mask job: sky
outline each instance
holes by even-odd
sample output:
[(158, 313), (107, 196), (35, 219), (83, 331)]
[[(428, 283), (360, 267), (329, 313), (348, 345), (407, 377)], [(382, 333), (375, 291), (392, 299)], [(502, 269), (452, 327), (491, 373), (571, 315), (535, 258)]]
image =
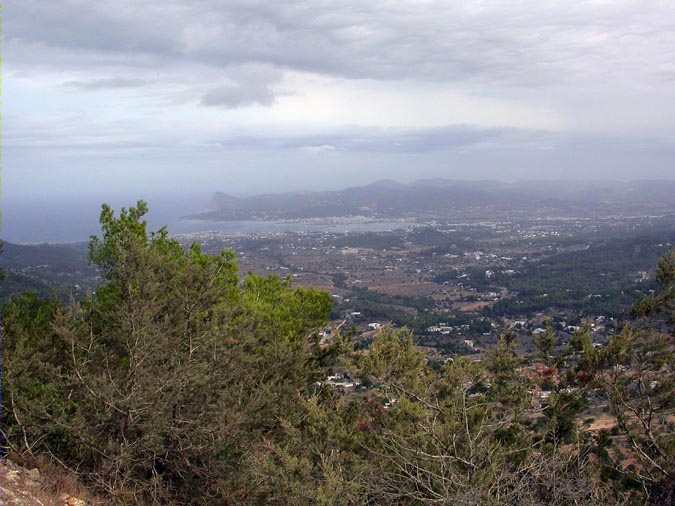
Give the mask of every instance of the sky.
[(675, 178), (675, 1), (413, 0), (182, 0), (8, 0), (2, 7), (2, 170), (4, 199), (94, 199), (106, 195), (211, 193), (216, 190), (234, 194), (340, 188), (386, 178), (404, 181), (433, 177), (464, 179), (600, 179)]

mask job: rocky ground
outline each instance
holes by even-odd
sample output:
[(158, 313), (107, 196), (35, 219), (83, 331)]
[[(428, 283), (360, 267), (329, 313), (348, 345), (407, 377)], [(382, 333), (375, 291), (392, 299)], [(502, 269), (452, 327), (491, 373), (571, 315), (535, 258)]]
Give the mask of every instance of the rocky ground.
[(5, 506), (83, 506), (95, 504), (82, 498), (63, 492), (55, 492), (54, 483), (47, 483), (51, 480), (44, 477), (38, 469), (27, 469), (18, 465), (10, 460), (0, 460), (0, 505)]

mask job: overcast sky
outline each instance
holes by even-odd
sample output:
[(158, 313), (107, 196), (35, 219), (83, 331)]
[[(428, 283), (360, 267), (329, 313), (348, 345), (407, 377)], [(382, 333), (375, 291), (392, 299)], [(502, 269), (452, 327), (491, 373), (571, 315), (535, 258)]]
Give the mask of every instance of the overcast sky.
[(3, 4), (3, 175), (5, 196), (23, 198), (139, 192), (161, 193), (220, 190), (235, 193), (342, 187), (388, 177), (404, 181), (427, 177), (521, 179), (532, 178), (675, 178), (675, 1), (554, 1), (308, 0), (303, 1), (239, 0), (11, 0)]

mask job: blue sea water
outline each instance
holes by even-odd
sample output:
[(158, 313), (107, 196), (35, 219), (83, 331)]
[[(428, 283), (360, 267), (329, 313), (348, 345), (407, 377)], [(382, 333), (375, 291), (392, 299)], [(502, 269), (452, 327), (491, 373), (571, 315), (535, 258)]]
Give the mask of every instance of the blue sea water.
[[(109, 203), (113, 208), (128, 207), (135, 204), (135, 199), (114, 198), (58, 199), (43, 200), (34, 198), (21, 200), (15, 199), (2, 199), (2, 217), (0, 225), (0, 238), (6, 241), (15, 243), (72, 242), (86, 241), (90, 236), (99, 233), (99, 218), (102, 202)], [(150, 206), (148, 222), (152, 230), (164, 226), (171, 226), (179, 221), (180, 217), (200, 208), (184, 199), (148, 199)]]

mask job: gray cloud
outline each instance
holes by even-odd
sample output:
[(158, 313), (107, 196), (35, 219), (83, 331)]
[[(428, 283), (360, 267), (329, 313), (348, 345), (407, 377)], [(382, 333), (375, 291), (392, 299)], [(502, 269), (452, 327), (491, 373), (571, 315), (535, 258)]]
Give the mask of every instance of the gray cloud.
[(245, 65), (234, 68), (229, 68), (226, 77), (226, 83), (212, 89), (203, 95), (200, 104), (206, 106), (216, 106), (228, 108), (234, 108), (252, 105), (271, 106), (275, 101), (277, 96), (273, 88), (282, 78), (281, 72), (269, 66), (255, 65)]
[(87, 91), (92, 91), (110, 89), (135, 88), (146, 86), (148, 82), (142, 79), (112, 78), (102, 78), (98, 79), (95, 79), (83, 81), (67, 81), (63, 83), (63, 87)]
[(84, 2), (72, 0), (25, 0), (10, 10), (11, 22), (6, 25), (8, 39), (36, 45), (31, 60), (49, 59), (49, 49), (69, 49), (74, 51), (132, 55), (133, 60), (156, 64), (189, 59), (218, 67), (248, 63), (255, 63), (353, 78), (447, 80), (475, 79), (488, 82), (530, 86), (602, 76), (618, 76), (624, 79), (651, 79), (675, 60), (674, 8), (664, 4), (649, 4), (619, 1), (611, 3), (527, 2), (496, 2), (464, 3), (442, 1), (390, 2), (385, 0), (334, 2), (322, 0), (271, 2), (243, 0), (153, 1)]
[[(23, 0), (5, 8), (5, 68), (19, 72), (72, 72), (76, 81), (107, 79), (111, 74), (122, 80), (158, 80), (166, 84), (147, 95), (171, 102), (237, 109), (252, 105), (273, 106), (282, 94), (299, 93), (300, 89), (278, 89), (284, 75), (303, 72), (346, 81), (378, 81), (418, 91), (430, 86), (449, 89), (468, 96), (514, 103), (524, 107), (547, 108), (570, 127), (596, 130), (675, 131), (675, 89), (672, 85), (675, 56), (675, 4), (634, 2), (630, 0), (575, 2), (560, 0), (551, 2), (494, 0), (469, 2), (388, 0), (330, 2), (326, 0), (291, 0), (280, 2), (257, 0), (120, 0), (116, 2), (86, 2), (79, 0)], [(258, 68), (277, 73), (276, 79), (230, 77), (243, 69)]]
[(235, 135), (215, 142), (226, 149), (265, 151), (296, 150), (319, 153), (380, 153), (390, 155), (412, 155), (429, 154), (440, 157), (450, 152), (475, 155), (486, 154), (531, 153), (542, 159), (559, 160), (578, 154), (606, 157), (612, 159), (626, 154), (630, 157), (638, 154), (642, 156), (657, 155), (659, 159), (670, 156), (675, 158), (675, 142), (671, 140), (645, 137), (636, 138), (619, 136), (548, 132), (544, 131), (512, 128), (481, 128), (468, 125), (451, 125), (442, 127), (408, 129), (355, 128), (345, 131), (312, 135)]
[(325, 151), (347, 152), (416, 153), (466, 148), (488, 142), (511, 142), (518, 137), (530, 138), (538, 133), (506, 128), (479, 128), (466, 125), (453, 125), (444, 127), (412, 129), (352, 128), (347, 131), (310, 135), (287, 135), (283, 136), (257, 135), (237, 135), (218, 141), (219, 145), (228, 148), (266, 150), (296, 149), (320, 152)]
[(269, 88), (261, 86), (254, 86), (234, 85), (232, 86), (225, 86), (216, 88), (210, 91), (202, 97), (201, 104), (207, 106), (222, 106), (228, 108), (233, 108), (256, 104), (266, 106), (273, 105), (275, 98), (273, 93)]

